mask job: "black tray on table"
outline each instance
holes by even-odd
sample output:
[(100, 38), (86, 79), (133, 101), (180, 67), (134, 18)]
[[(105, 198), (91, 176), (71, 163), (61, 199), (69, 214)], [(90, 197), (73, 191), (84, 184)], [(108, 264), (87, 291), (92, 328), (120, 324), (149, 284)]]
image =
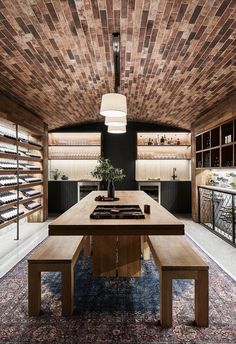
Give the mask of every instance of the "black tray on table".
[(110, 198), (112, 197), (107, 197), (99, 195), (100, 196), (95, 197), (95, 201), (105, 202), (109, 201), (113, 202), (111, 201), (118, 201), (119, 199), (118, 197)]
[(91, 220), (92, 219), (144, 219), (145, 217), (139, 205), (98, 205), (90, 215)]

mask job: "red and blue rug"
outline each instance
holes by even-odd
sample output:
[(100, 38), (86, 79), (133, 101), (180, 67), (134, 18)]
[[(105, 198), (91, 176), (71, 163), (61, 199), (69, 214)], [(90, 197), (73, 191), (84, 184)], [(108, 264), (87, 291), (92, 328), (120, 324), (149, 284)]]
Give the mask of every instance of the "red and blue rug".
[(60, 273), (44, 273), (42, 277), (42, 314), (38, 317), (27, 317), (27, 260), (25, 259), (19, 263), (6, 275), (0, 281), (0, 344), (31, 343), (80, 344), (101, 343), (105, 344), (118, 343), (140, 344), (171, 343), (236, 343), (236, 283), (213, 261), (198, 248), (194, 243), (189, 240), (194, 249), (208, 262), (210, 269), (210, 324), (208, 328), (198, 328), (194, 326), (194, 286), (192, 281), (186, 280), (176, 280), (173, 285), (174, 298), (173, 311), (173, 327), (169, 329), (161, 329), (159, 322), (159, 276), (153, 260), (142, 262), (142, 278), (95, 278), (92, 274), (92, 261), (90, 257), (84, 257), (81, 253), (75, 272), (75, 312), (73, 316), (67, 318), (61, 316), (60, 287)]

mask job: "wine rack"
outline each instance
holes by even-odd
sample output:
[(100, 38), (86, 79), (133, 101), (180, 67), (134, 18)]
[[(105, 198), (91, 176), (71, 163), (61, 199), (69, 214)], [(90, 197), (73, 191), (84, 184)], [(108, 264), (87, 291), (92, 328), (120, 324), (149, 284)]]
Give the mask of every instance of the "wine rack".
[[(19, 239), (20, 229), (20, 219), (27, 218), (28, 222), (35, 222), (35, 218), (39, 222), (46, 220), (47, 216), (47, 129), (46, 124), (43, 130), (34, 132), (29, 129), (5, 119), (0, 119), (0, 229), (16, 222), (17, 232), (16, 239)], [(38, 216), (34, 217), (35, 213)]]
[(232, 120), (212, 129), (202, 133), (196, 136), (195, 140), (196, 150), (196, 169), (221, 168), (231, 168), (236, 167), (236, 120)]

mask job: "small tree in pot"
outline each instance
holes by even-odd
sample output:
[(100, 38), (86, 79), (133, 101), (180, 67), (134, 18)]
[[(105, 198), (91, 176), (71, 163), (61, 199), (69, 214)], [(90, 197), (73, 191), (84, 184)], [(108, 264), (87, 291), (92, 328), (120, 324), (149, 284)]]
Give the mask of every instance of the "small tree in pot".
[(122, 181), (125, 177), (125, 175), (123, 171), (123, 169), (117, 168), (114, 167), (109, 159), (105, 159), (101, 157), (98, 160), (98, 164), (95, 168), (93, 172), (91, 172), (92, 176), (98, 179), (100, 179), (104, 180), (108, 182), (108, 186), (107, 191), (108, 192), (107, 196), (110, 198), (114, 198), (115, 196), (115, 191), (114, 182), (118, 181)]

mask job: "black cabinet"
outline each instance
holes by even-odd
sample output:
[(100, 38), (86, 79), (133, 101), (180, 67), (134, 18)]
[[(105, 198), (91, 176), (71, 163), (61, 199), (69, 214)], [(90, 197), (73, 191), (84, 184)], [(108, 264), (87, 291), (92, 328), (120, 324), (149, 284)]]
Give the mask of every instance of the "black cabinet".
[(76, 181), (49, 181), (48, 186), (48, 209), (49, 213), (62, 213), (64, 212), (78, 202), (78, 182)]
[(172, 213), (191, 213), (191, 181), (165, 181), (161, 182), (161, 205), (166, 208), (166, 209)]

